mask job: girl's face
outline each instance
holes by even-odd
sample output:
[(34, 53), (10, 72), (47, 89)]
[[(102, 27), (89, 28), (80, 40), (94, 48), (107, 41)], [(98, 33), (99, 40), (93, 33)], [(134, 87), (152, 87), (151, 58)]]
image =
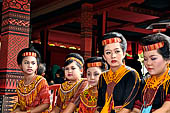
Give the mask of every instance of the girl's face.
[(65, 76), (68, 80), (72, 81), (76, 81), (80, 79), (81, 77), (82, 72), (81, 72), (80, 68), (76, 65), (76, 61), (73, 61), (73, 62), (66, 66), (65, 67), (64, 72), (65, 70)]
[(87, 78), (89, 86), (97, 86), (99, 78), (99, 76), (100, 76), (102, 72), (100, 68), (98, 67), (91, 67), (87, 69)]
[(28, 56), (26, 57), (22, 60), (22, 62), (21, 67), (24, 73), (28, 75), (32, 75), (35, 74), (35, 70), (36, 71), (38, 67), (36, 58), (32, 56)]
[(125, 54), (121, 48), (120, 45), (120, 43), (110, 43), (112, 44), (107, 44), (104, 48), (104, 53), (103, 57), (107, 62), (110, 66), (111, 68), (115, 68), (120, 67), (123, 63), (123, 61), (122, 61), (125, 56)]
[(158, 50), (153, 50), (151, 51), (145, 51), (144, 54), (144, 64), (150, 75), (157, 75), (157, 76), (161, 75), (166, 71), (167, 67), (168, 61), (164, 60), (162, 56), (163, 55), (161, 55), (156, 51)]

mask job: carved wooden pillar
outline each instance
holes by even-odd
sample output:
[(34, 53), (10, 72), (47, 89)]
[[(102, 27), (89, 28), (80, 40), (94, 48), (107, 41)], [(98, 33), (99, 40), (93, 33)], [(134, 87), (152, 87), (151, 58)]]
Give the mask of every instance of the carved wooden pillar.
[(86, 59), (86, 58), (91, 57), (92, 41), (92, 35), (93, 19), (93, 5), (88, 3), (84, 3), (83, 5), (82, 3), (81, 12), (81, 46), (80, 46), (81, 48), (81, 52), (82, 56)]
[(97, 35), (98, 33), (97, 37), (98, 36), (97, 40), (99, 53), (97, 54), (100, 56), (104, 55), (103, 54), (102, 41), (102, 39), (104, 35), (107, 31), (107, 15), (108, 15), (106, 11), (105, 11), (100, 15), (98, 15), (97, 20)]
[(17, 55), (20, 50), (29, 46), (29, 40), (30, 20), (30, 0), (3, 0), (2, 16), (1, 35), (1, 44), (0, 63), (0, 95), (1, 93), (0, 100), (0, 112), (3, 113), (8, 113), (11, 109), (16, 98), (13, 96), (11, 96), (11, 94), (15, 94), (16, 90), (17, 81), (22, 78), (22, 73), (17, 64)]

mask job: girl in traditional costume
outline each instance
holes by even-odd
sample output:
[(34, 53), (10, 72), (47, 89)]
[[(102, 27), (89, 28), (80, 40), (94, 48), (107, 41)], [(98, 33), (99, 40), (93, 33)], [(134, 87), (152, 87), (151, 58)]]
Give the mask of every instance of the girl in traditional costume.
[(147, 70), (150, 75), (146, 80), (142, 80), (141, 85), (141, 87), (139, 93), (135, 102), (134, 108), (132, 112), (133, 113), (170, 113), (170, 87), (169, 89), (170, 81), (169, 61), (170, 57), (170, 37), (167, 36), (161, 33), (157, 33), (155, 34), (149, 35), (143, 38), (142, 37), (141, 44), (143, 46), (144, 58), (144, 64)]
[(63, 83), (62, 83), (60, 88), (59, 89), (57, 99), (57, 104), (52, 113), (69, 113), (76, 112), (78, 111), (78, 107), (80, 100), (80, 94), (87, 86), (87, 80), (85, 80), (81, 78), (83, 71), (83, 66), (84, 62), (83, 57), (76, 53), (70, 53), (70, 54), (66, 56), (64, 67), (65, 76), (67, 80)]
[(17, 58), (17, 62), (19, 66), (23, 72), (24, 76), (22, 80), (19, 81), (17, 87), (16, 91), (18, 95), (18, 101), (14, 106), (14, 108), (13, 113), (49, 113), (49, 110), (48, 110), (50, 103), (50, 97), (48, 84), (45, 78), (36, 74), (37, 69), (40, 62), (40, 55), (38, 51), (31, 47), (32, 48), (26, 48), (21, 50), (18, 55)]
[(96, 112), (105, 113), (129, 113), (131, 110), (133, 106), (135, 99), (134, 99), (136, 95), (139, 88), (139, 81), (140, 83), (139, 75), (137, 71), (125, 65), (123, 62), (126, 52), (127, 47), (127, 43), (125, 39), (122, 34), (116, 32), (112, 32), (104, 35), (102, 42), (103, 49), (104, 52), (103, 57), (107, 62), (109, 64), (110, 68), (109, 70), (105, 72), (100, 76), (98, 90), (98, 101), (97, 103), (98, 107)]
[(107, 66), (103, 60), (102, 57), (90, 57), (92, 58), (88, 58), (85, 63), (85, 67), (88, 83), (88, 89), (87, 89), (80, 94), (80, 100), (79, 109), (79, 113), (94, 113), (96, 111), (97, 103), (98, 94), (97, 87), (98, 81), (100, 76), (102, 72), (106, 70)]

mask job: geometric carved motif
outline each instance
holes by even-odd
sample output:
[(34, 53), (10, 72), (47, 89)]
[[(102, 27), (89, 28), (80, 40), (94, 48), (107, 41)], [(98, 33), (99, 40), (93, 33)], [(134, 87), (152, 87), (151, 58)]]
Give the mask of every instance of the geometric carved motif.
[(6, 35), (2, 36), (2, 39), (1, 39), (3, 43), (2, 44), (2, 48), (1, 52), (5, 54), (0, 55), (2, 56), (0, 57), (4, 59), (5, 60), (6, 58), (6, 61), (5, 62), (1, 60), (0, 63), (1, 61), (0, 67), (3, 68), (17, 69), (18, 68), (17, 61), (17, 55), (21, 49), (28, 47), (29, 41), (29, 40), (28, 36), (24, 36), (11, 34), (10, 35)]
[(93, 5), (89, 3), (84, 3), (83, 5), (82, 3), (81, 12), (81, 55), (86, 59), (90, 57), (91, 57), (91, 52), (92, 48), (91, 50), (92, 46), (91, 46), (92, 44), (92, 31), (93, 33), (92, 29), (93, 31), (92, 26), (93, 28), (92, 24), (93, 25), (92, 21), (93, 23)]
[(3, 0), (3, 11), (9, 9), (9, 8), (12, 9), (17, 9), (23, 11), (28, 11), (29, 13), (30, 9), (30, 4), (31, 0)]
[(2, 26), (5, 26), (9, 24), (12, 25), (19, 26), (22, 27), (20, 26), (25, 27), (29, 27), (30, 23), (29, 25), (29, 21), (22, 20), (11, 18), (9, 18), (7, 19), (2, 22)]
[(24, 36), (16, 35), (11, 34), (10, 36), (9, 34), (8, 45), (9, 43), (8, 47), (8, 51), (7, 62), (8, 63), (7, 68), (10, 68), (15, 69), (17, 66), (17, 61), (16, 63), (17, 59), (17, 54), (15, 53), (19, 53), (20, 50), (24, 48), (28, 47), (29, 39), (29, 38)]
[(1, 113), (8, 113), (12, 111), (13, 106), (18, 100), (18, 98), (16, 94), (14, 95), (6, 95), (0, 96), (0, 109)]
[(3, 2), (2, 19), (2, 35), (6, 34), (7, 33), (12, 33), (10, 32), (18, 34), (19, 32), (19, 34), (23, 33), (23, 35), (29, 35), (30, 21), (30, 2), (32, 1), (28, 0), (4, 0)]
[[(25, 48), (29, 46), (29, 38), (30, 18), (30, 4), (31, 0), (3, 0), (2, 15), (2, 19), (1, 46), (1, 51), (0, 56), (1, 54), (0, 61), (0, 85), (0, 94), (4, 94), (0, 96), (0, 113), (7, 113), (11, 111), (13, 105), (17, 100), (17, 96), (15, 95), (11, 95), (15, 93), (16, 92), (15, 88), (16, 90), (17, 81), (21, 79), (22, 75), (18, 73), (20, 73), (19, 68), (17, 64), (17, 55), (21, 49)], [(6, 93), (10, 95), (4, 95), (6, 94)], [(19, 74), (17, 75), (14, 74)]]

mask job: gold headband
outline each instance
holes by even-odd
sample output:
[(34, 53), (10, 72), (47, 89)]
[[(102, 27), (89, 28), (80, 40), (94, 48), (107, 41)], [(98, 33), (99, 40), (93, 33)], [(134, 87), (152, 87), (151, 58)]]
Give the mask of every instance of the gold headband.
[(74, 57), (70, 57), (66, 59), (66, 61), (71, 60), (73, 60), (77, 62), (82, 66), (83, 66), (83, 63), (78, 59)]
[(90, 67), (98, 67), (102, 66), (102, 63), (100, 62), (96, 62), (94, 63), (88, 63), (87, 65), (88, 69)]
[(121, 40), (121, 39), (117, 37), (112, 38), (108, 39), (102, 41), (102, 46), (107, 45), (105, 44), (115, 43), (119, 42), (120, 44)]
[(34, 52), (26, 52), (21, 55), (23, 56), (30, 56), (37, 57), (37, 54)]
[(160, 42), (158, 43), (157, 43), (145, 46), (141, 47), (143, 48), (143, 51), (149, 51), (158, 49), (163, 47), (164, 46), (164, 42)]

